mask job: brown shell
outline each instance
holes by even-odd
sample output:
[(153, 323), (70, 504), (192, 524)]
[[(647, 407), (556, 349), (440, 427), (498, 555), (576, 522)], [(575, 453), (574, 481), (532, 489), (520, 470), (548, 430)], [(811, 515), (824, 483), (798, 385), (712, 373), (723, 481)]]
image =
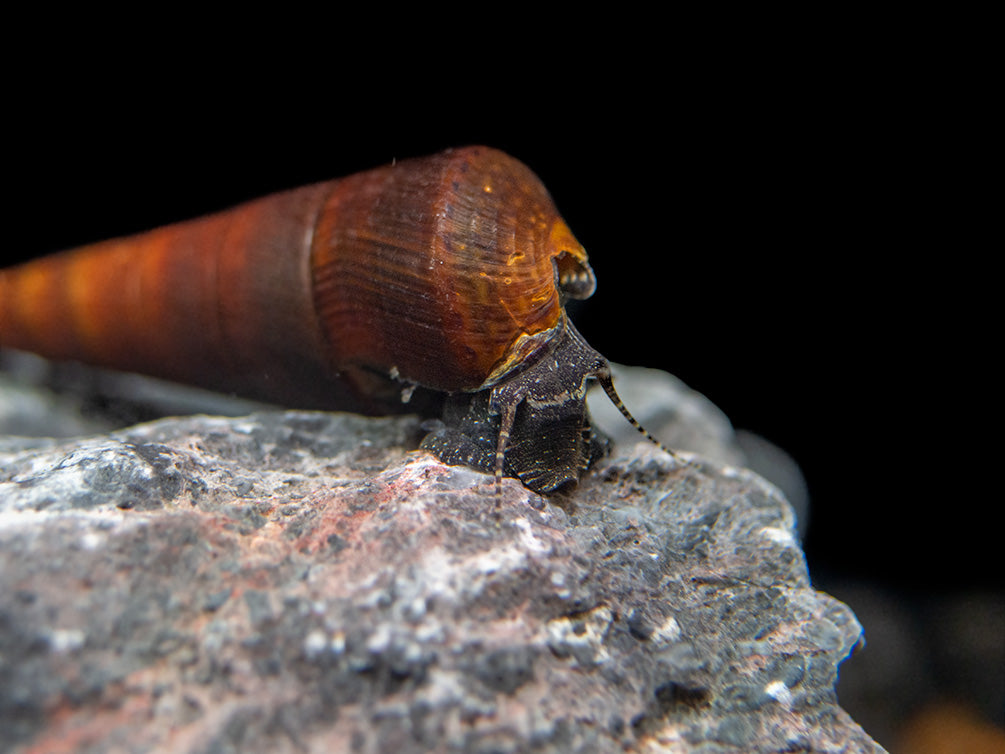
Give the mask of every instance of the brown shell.
[(401, 162), (350, 177), (278, 194), (214, 215), (135, 236), (99, 243), (0, 272), (0, 345), (168, 378), (297, 406), (386, 410), (382, 405), (359, 405), (390, 377), (447, 392), (475, 390), (499, 380), (521, 363), (531, 349), (557, 329), (562, 316), (562, 293), (583, 298), (593, 291), (593, 279), (583, 250), (560, 217), (542, 184), (526, 166), (494, 149), (472, 147)]

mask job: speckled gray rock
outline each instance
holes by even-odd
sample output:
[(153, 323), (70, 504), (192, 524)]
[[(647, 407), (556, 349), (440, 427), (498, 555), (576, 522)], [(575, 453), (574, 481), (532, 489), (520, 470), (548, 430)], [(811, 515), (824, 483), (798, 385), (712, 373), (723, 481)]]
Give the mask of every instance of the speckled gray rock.
[(166, 419), (84, 439), (11, 444), (0, 460), (0, 750), (270, 752), (874, 751), (879, 749), (838, 706), (833, 690), (838, 666), (861, 639), (861, 628), (846, 606), (812, 589), (796, 537), (792, 510), (774, 487), (749, 471), (696, 456), (682, 465), (647, 444), (629, 445), (593, 470), (574, 493), (546, 500), (507, 479), (498, 498), (490, 478), (413, 451), (422, 432), (414, 418), (369, 420), (341, 414), (265, 412), (241, 418)]

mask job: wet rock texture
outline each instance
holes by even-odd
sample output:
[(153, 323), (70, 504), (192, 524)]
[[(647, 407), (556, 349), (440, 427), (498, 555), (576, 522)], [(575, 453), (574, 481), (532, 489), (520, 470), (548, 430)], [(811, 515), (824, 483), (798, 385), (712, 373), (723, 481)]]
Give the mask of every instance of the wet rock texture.
[(414, 451), (422, 432), (415, 419), (367, 419), (341, 414), (263, 412), (240, 418), (197, 417), (166, 419), (84, 439), (8, 442), (0, 457), (0, 745), (4, 751), (355, 752), (873, 751), (879, 748), (838, 706), (834, 691), (837, 668), (861, 639), (861, 628), (849, 608), (811, 587), (797, 538), (792, 510), (776, 488), (748, 470), (693, 454), (685, 464), (646, 444), (626, 445), (590, 473), (575, 492), (549, 500), (506, 480), (498, 497), (491, 479)]

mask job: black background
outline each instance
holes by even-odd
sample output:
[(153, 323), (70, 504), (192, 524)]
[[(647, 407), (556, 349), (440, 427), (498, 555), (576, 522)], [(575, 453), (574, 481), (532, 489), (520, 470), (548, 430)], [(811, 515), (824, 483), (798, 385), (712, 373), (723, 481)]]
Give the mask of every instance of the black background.
[(589, 255), (600, 282), (596, 296), (573, 312), (586, 339), (613, 361), (669, 370), (719, 405), (737, 426), (757, 432), (790, 452), (806, 474), (812, 502), (806, 551), (814, 578), (864, 578), (905, 589), (955, 589), (959, 581), (1000, 587), (1000, 566), (992, 554), (998, 535), (986, 518), (998, 503), (969, 491), (968, 480), (992, 473), (972, 456), (974, 437), (945, 426), (946, 417), (982, 415), (987, 405), (959, 359), (966, 350), (949, 319), (958, 244), (950, 243), (951, 219), (932, 194), (946, 191), (941, 174), (951, 160), (928, 93), (939, 70), (841, 35), (761, 38), (736, 29), (724, 40), (713, 25), (689, 41), (687, 30), (620, 49), (604, 37), (559, 43), (545, 34), (506, 46), (461, 44), (458, 37), (392, 54), (394, 44), (362, 29), (360, 47), (324, 55), (280, 50), (258, 38), (210, 60), (202, 41), (183, 34), (167, 43), (131, 42), (129, 48), (44, 47), (45, 66), (24, 65), (11, 75), (6, 100), (7, 263), (205, 213), (269, 192), (456, 145), (485, 143), (508, 151), (538, 172)]

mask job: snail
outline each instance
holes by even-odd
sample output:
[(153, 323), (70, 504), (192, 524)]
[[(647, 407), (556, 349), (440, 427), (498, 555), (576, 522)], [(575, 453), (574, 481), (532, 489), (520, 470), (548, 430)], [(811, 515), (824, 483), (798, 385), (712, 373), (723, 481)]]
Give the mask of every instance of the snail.
[(574, 482), (605, 449), (605, 441), (593, 427), (584, 402), (588, 382), (597, 380), (632, 425), (654, 442), (618, 399), (607, 360), (588, 345), (565, 314), (565, 300), (589, 298), (597, 285), (585, 251), (560, 216), (542, 182), (524, 164), (493, 148), (469, 147), (398, 162), (344, 178), (283, 192), (202, 218), (37, 259), (0, 272), (0, 346), (159, 377), (299, 408), (349, 410), (370, 415), (411, 412), (435, 419), (421, 445), (449, 465), (465, 465), (496, 475), (514, 476), (533, 491), (550, 492)]

